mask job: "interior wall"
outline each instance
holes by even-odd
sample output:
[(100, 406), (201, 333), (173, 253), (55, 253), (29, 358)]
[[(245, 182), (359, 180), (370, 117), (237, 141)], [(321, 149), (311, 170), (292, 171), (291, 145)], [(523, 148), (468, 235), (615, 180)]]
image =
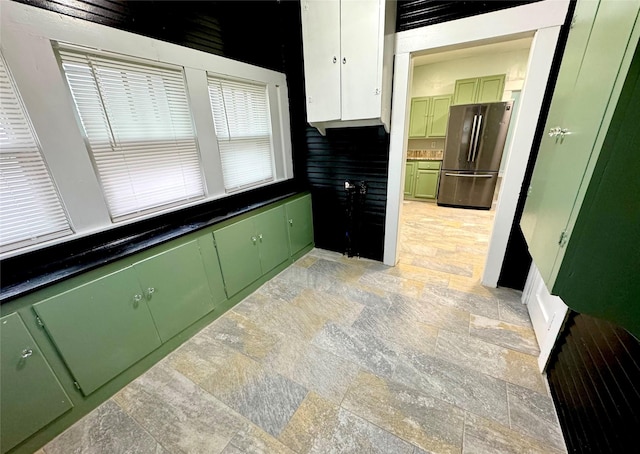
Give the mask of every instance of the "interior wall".
[(487, 54), (417, 66), (414, 67), (411, 88), (411, 97), (443, 95), (453, 94), (456, 80), (461, 79), (494, 75), (499, 74), (506, 74), (505, 81), (505, 90), (503, 94), (503, 100), (510, 100), (511, 90), (521, 90), (526, 74), (529, 53), (529, 49), (521, 49), (512, 51), (492, 54)]

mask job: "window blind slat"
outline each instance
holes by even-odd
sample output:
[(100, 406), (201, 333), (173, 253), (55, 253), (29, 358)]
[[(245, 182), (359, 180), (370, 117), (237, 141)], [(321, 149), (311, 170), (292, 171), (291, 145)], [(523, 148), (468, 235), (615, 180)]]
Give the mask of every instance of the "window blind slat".
[(30, 244), (37, 243), (53, 237), (73, 233), (57, 190), (50, 175), (24, 108), (20, 100), (19, 95), (12, 81), (4, 59), (0, 56), (0, 251), (5, 252)]
[(183, 69), (120, 60), (77, 50), (58, 49), (63, 69), (78, 112), (113, 221), (204, 197), (204, 186), (198, 149), (186, 92)]
[(231, 80), (208, 75), (209, 94), (221, 159), (225, 188), (228, 192), (274, 180), (271, 125), (266, 87), (260, 84)]

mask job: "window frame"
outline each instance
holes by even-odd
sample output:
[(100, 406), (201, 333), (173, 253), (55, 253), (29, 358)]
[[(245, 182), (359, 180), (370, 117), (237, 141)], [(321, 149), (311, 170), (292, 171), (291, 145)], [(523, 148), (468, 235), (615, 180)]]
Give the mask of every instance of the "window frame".
[[(0, 22), (3, 32), (3, 51), (42, 147), (43, 156), (48, 165), (74, 230), (72, 235), (0, 254), (0, 259), (23, 254), (41, 248), (151, 219), (164, 214), (199, 205), (262, 187), (274, 185), (293, 178), (293, 165), (288, 91), (286, 77), (283, 73), (148, 37), (55, 13), (28, 5), (15, 2), (4, 2)], [(75, 107), (71, 98), (53, 46), (54, 42), (122, 56), (127, 60), (140, 59), (158, 65), (183, 66), (189, 102), (204, 176), (205, 195), (202, 199), (116, 222), (112, 221), (76, 116)], [(208, 94), (207, 72), (233, 79), (241, 79), (263, 83), (267, 86), (272, 134), (275, 173), (273, 181), (229, 193), (225, 191), (222, 177), (220, 156)]]

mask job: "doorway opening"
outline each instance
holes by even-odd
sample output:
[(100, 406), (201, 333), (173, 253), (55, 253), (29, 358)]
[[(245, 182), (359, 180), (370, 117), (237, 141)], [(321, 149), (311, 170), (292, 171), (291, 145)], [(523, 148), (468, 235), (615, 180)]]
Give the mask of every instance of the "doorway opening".
[[(400, 222), (398, 264), (419, 267), (431, 275), (437, 284), (448, 281), (451, 288), (479, 293), (489, 293), (479, 285), (483, 272), (501, 184), (512, 147), (514, 125), (517, 121), (520, 93), (524, 84), (533, 34), (529, 36), (451, 50), (413, 54), (411, 59), (410, 90), (411, 102), (407, 104), (409, 127), (406, 143), (407, 155), (405, 162), (404, 197)], [(454, 171), (450, 168), (456, 164), (479, 168), (480, 172)], [(482, 125), (472, 122), (470, 115), (478, 109), (484, 113)], [(461, 115), (462, 111), (469, 113), (468, 119)], [(471, 153), (475, 134), (475, 153)]]
[(488, 287), (496, 287), (505, 253), (506, 247), (536, 128), (561, 26), (565, 20), (569, 2), (546, 0), (499, 11), (397, 33), (394, 75), (385, 231), (384, 263), (393, 266), (398, 262), (400, 247), (400, 222), (404, 201), (404, 188), (410, 114), (412, 58), (425, 54), (464, 49), (477, 46), (533, 37), (529, 51), (526, 71), (527, 75), (521, 87), (520, 105), (512, 136), (511, 153), (508, 157), (494, 215), (495, 221), (489, 237), (488, 252), (479, 283)]

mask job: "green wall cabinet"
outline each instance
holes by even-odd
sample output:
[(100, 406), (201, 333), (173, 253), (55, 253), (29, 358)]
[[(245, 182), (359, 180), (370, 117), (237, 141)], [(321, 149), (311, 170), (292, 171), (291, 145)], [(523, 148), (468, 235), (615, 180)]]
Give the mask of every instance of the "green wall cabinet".
[(453, 98), (453, 105), (494, 102), (498, 102), (502, 100), (505, 82), (505, 74), (456, 80)]
[(290, 250), (292, 255), (296, 254), (312, 243), (314, 238), (313, 233), (313, 219), (310, 194), (285, 204), (286, 216), (287, 220)]
[(73, 405), (18, 314), (14, 313), (0, 319), (1, 379), (0, 398), (0, 452), (5, 452), (27, 438), (32, 434), (72, 408)]
[(214, 309), (214, 305), (209, 287), (207, 276), (200, 254), (197, 239), (135, 264), (134, 269), (142, 287), (145, 298), (161, 340), (165, 342), (172, 337)]
[(215, 239), (226, 289), (228, 296), (232, 296), (284, 261), (289, 257), (288, 237), (285, 222), (285, 210), (283, 205), (269, 210), (214, 232)]
[(88, 395), (162, 344), (144, 297), (144, 293), (131, 266), (121, 270), (38, 303), (33, 306), (50, 336), (84, 395)]
[(406, 161), (405, 189), (405, 198), (410, 199), (436, 199), (437, 193), (441, 161)]
[(417, 162), (413, 161), (406, 161), (405, 175), (404, 194), (405, 196), (410, 197), (413, 195), (415, 182), (415, 175), (417, 166)]
[(449, 112), (449, 108), (451, 104), (452, 95), (437, 96), (413, 98), (411, 102), (409, 138), (441, 138), (446, 136)]

